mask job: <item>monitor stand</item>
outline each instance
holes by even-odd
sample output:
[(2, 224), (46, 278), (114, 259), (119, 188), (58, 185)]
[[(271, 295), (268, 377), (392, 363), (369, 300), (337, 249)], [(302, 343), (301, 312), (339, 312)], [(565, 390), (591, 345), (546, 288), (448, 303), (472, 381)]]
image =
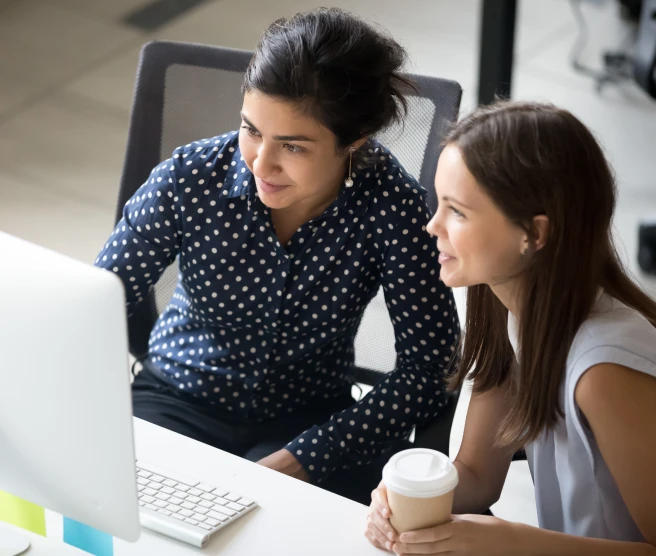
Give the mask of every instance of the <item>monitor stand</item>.
[(3, 556), (17, 556), (27, 551), (30, 546), (28, 536), (3, 524), (0, 524), (0, 554)]

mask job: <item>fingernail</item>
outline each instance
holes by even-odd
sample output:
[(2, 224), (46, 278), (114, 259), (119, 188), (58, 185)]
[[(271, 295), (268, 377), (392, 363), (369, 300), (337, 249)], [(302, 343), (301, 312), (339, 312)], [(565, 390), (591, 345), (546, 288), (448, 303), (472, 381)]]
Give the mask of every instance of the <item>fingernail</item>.
[(391, 542), (387, 542), (386, 545), (387, 550), (392, 550), (392, 544)]

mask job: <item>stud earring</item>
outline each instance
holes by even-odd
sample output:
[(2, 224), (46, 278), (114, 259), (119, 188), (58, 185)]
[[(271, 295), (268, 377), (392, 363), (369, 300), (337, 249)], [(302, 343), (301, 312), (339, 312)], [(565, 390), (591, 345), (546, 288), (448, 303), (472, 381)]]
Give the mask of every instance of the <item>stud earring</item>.
[(352, 146), (349, 150), (349, 167), (348, 174), (344, 182), (345, 186), (348, 188), (353, 187), (354, 183), (352, 179), (352, 161), (353, 153), (355, 150)]

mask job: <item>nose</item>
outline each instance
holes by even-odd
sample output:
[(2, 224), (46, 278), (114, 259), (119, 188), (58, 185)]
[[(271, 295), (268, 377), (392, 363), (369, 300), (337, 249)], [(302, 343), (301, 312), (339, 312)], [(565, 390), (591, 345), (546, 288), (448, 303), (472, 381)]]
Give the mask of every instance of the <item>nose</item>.
[(436, 212), (429, 222), (426, 229), (431, 236), (436, 237), (446, 237), (445, 229), (443, 225), (443, 221), (442, 212), (440, 209), (439, 204)]
[(259, 177), (266, 179), (276, 174), (278, 169), (278, 164), (274, 154), (272, 153), (270, 148), (263, 142), (256, 151), (256, 156), (252, 164), (254, 174)]

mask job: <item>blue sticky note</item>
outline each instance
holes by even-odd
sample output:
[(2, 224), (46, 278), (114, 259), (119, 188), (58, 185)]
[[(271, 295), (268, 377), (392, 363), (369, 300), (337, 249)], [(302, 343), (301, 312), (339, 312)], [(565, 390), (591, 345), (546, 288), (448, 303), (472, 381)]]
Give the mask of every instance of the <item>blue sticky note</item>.
[(113, 556), (113, 538), (112, 536), (64, 516), (64, 542), (94, 555), (95, 556)]

